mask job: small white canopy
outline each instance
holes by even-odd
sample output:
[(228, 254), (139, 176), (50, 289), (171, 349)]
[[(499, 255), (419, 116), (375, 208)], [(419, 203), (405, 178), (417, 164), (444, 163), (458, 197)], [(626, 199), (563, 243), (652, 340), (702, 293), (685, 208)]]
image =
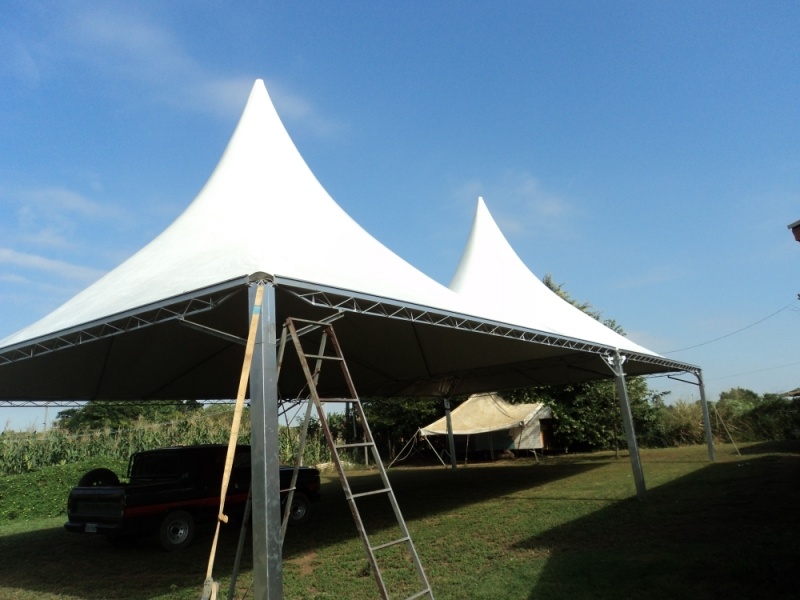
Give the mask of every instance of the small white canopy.
[[(552, 416), (551, 409), (542, 403), (530, 404), (510, 404), (495, 393), (477, 394), (471, 396), (451, 412), (452, 431), (454, 435), (470, 435), (498, 431), (509, 430), (527, 426), (533, 421)], [(448, 434), (446, 417), (443, 417), (420, 429), (420, 434), (424, 436)]]

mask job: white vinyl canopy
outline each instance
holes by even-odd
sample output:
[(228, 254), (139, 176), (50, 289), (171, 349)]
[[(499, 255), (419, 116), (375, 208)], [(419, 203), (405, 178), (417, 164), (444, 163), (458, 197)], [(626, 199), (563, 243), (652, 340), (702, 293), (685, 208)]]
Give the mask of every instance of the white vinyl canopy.
[[(235, 395), (249, 305), (247, 290), (255, 281), (268, 281), (276, 288), (278, 324), (288, 316), (318, 318), (340, 315), (336, 328), (357, 387), (365, 395), (450, 395), (609, 377), (604, 357), (620, 349), (625, 355), (628, 374), (686, 371), (695, 367), (666, 359), (618, 335), (557, 298), (536, 279), (508, 245), (481, 202), (467, 248), (451, 288), (441, 285), (393, 253), (350, 218), (317, 181), (286, 132), (261, 80), (254, 85), (241, 118), (215, 170), (194, 201), (162, 234), (112, 271), (41, 320), (0, 341), (0, 399), (84, 399), (229, 398)], [(292, 395), (303, 374), (288, 368), (281, 374), (281, 395)]]
[[(278, 378), (276, 331), (288, 317), (335, 320), (336, 335), (358, 393), (363, 396), (424, 395), (450, 396), (518, 387), (576, 382), (622, 375), (619, 366), (623, 358), (627, 375), (697, 371), (696, 367), (666, 359), (609, 332), (546, 298), (530, 279), (532, 274), (495, 240), (480, 260), (474, 258), (483, 238), (475, 229), (491, 229), (492, 220), (478, 219), (452, 290), (439, 284), (390, 251), (351, 219), (321, 186), (300, 155), (278, 117), (262, 81), (257, 80), (223, 157), (198, 196), (162, 234), (105, 276), (41, 320), (0, 341), (0, 400), (7, 402), (81, 400), (227, 399), (236, 397), (243, 368), (244, 348), (251, 312), (261, 311), (250, 376), (252, 462), (254, 597), (281, 597), (281, 567), (277, 405), (282, 397), (295, 398), (307, 384), (298, 363), (283, 362)], [(322, 377), (316, 389), (324, 397), (347, 396), (347, 389)], [(476, 290), (489, 261), (495, 260), (494, 269), (509, 270), (503, 279), (485, 278), (486, 291)], [(528, 294), (517, 302), (496, 303), (500, 288), (506, 294)], [(263, 292), (264, 304), (254, 309), (254, 288)]]
[(0, 348), (51, 333), (258, 272), (446, 310), (470, 313), (467, 303), (393, 253), (358, 225), (326, 192), (301, 157), (276, 113), (261, 79), (253, 87), (245, 109), (229, 143), (211, 177), (188, 208), (153, 241), (108, 274), (38, 322), (0, 341)]

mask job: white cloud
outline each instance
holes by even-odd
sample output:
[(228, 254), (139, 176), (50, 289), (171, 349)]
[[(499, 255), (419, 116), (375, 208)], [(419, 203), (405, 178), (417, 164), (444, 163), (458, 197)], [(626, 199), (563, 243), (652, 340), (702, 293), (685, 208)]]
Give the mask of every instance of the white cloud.
[[(71, 281), (77, 281), (87, 283), (95, 281), (102, 275), (103, 271), (84, 266), (71, 264), (61, 260), (49, 258), (42, 256), (20, 252), (7, 248), (0, 248), (0, 264), (23, 269), (27, 271), (35, 271), (45, 275), (56, 276)], [(6, 275), (6, 278), (14, 276)]]
[[(264, 76), (245, 73), (223, 73), (207, 66), (187, 51), (177, 35), (136, 8), (136, 5), (119, 4), (112, 7), (76, 4), (68, 17), (69, 24), (65, 29), (69, 44), (75, 48), (81, 60), (116, 77), (121, 76), (135, 85), (144, 87), (144, 92), (152, 101), (184, 110), (193, 110), (223, 118), (239, 115), (255, 79)], [(319, 136), (328, 136), (341, 129), (342, 125), (323, 115), (311, 101), (275, 81), (270, 81), (270, 94), (283, 118), (301, 123), (304, 128)]]
[(521, 236), (546, 234), (558, 237), (567, 237), (574, 226), (572, 220), (580, 216), (580, 211), (567, 200), (542, 188), (537, 178), (526, 172), (508, 170), (489, 180), (470, 180), (459, 187), (456, 193), (462, 199), (466, 197), (475, 199), (479, 196), (483, 196), (491, 213), (501, 229), (507, 235)]
[(16, 284), (14, 285), (22, 284), (26, 284), (30, 282), (28, 278), (15, 274), (4, 274), (0, 273), (0, 282), (7, 283)]
[(61, 213), (72, 214), (91, 219), (119, 219), (127, 216), (126, 212), (118, 207), (93, 201), (79, 193), (62, 187), (41, 187), (21, 190), (17, 191), (15, 195), (19, 201), (29, 206), (34, 204), (42, 210), (55, 211)]
[(5, 232), (5, 243), (17, 246), (22, 244), (39, 248), (66, 249), (84, 245), (85, 241), (81, 233), (92, 222), (102, 222), (104, 227), (112, 227), (116, 224), (124, 223), (131, 218), (129, 212), (117, 206), (94, 201), (79, 193), (63, 187), (48, 187), (5, 189), (0, 187), (0, 201), (9, 207), (7, 221), (12, 214), (16, 221), (15, 225), (5, 224), (13, 233)]

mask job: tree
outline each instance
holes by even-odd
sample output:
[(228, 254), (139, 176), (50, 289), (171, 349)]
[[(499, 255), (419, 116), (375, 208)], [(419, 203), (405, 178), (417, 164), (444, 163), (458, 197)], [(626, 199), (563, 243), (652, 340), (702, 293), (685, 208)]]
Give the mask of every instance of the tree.
[(777, 394), (766, 394), (762, 396), (751, 390), (737, 387), (721, 393), (715, 407), (718, 415), (725, 423), (731, 435), (738, 441), (752, 441), (789, 439), (800, 434), (800, 401), (796, 398), (791, 400)]
[(202, 404), (196, 401), (178, 401), (168, 404), (161, 402), (150, 402), (91, 400), (81, 407), (76, 409), (68, 409), (59, 412), (54, 423), (55, 427), (71, 432), (75, 432), (108, 428), (117, 429), (129, 426), (135, 421), (141, 418), (152, 422), (167, 420), (173, 420), (194, 411), (202, 409)]
[(394, 459), (401, 448), (416, 433), (420, 426), (438, 418), (444, 415), (443, 400), (438, 398), (397, 397), (399, 398), (365, 398), (361, 400), (369, 426), (377, 445), (382, 449), (389, 460)]
[[(502, 395), (511, 402), (542, 402), (550, 406), (554, 416), (553, 444), (567, 450), (618, 449), (625, 438), (621, 428), (621, 416), (615, 381), (610, 379), (577, 384), (513, 390)], [(655, 393), (650, 391), (645, 380), (639, 376), (626, 379), (629, 401), (638, 440), (645, 445), (661, 445), (663, 434), (659, 413), (664, 397), (667, 393)], [(546, 274), (542, 282), (557, 295), (597, 320), (601, 320), (601, 313), (593, 308), (589, 302), (579, 302), (572, 298), (562, 285), (555, 282), (550, 274)], [(622, 328), (612, 319), (601, 321), (608, 327), (624, 336)]]

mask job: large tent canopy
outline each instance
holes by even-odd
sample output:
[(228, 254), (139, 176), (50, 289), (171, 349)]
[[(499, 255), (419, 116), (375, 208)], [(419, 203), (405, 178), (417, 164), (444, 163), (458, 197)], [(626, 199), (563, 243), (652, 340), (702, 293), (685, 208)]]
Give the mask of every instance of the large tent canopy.
[[(281, 397), (294, 398), (307, 384), (298, 362), (283, 361), (278, 378), (276, 331), (287, 318), (334, 319), (336, 335), (357, 391), (362, 395), (453, 395), (615, 377), (622, 382), (622, 361), (627, 375), (696, 371), (696, 367), (670, 360), (593, 325), (581, 316), (556, 305), (530, 281), (531, 273), (511, 259), (508, 249), (493, 255), (479, 230), (491, 230), (491, 219), (478, 218), (452, 290), (436, 282), (390, 251), (352, 220), (321, 186), (300, 155), (278, 117), (262, 81), (257, 80), (232, 137), (211, 177), (188, 208), (158, 237), (118, 267), (41, 320), (0, 341), (0, 400), (5, 402), (71, 400), (227, 399), (237, 397), (251, 312), (261, 311), (250, 374), (252, 465), (254, 596), (282, 598), (277, 405)], [(316, 387), (320, 396), (348, 396), (340, 381), (321, 377)], [(486, 278), (480, 291), (480, 273), (493, 260), (505, 279)], [(509, 304), (496, 303), (499, 292), (531, 295)], [(256, 307), (254, 290), (263, 291), (264, 304)]]
[[(261, 279), (275, 286), (277, 323), (289, 316), (315, 318), (341, 314), (336, 326), (352, 375), (362, 395), (449, 395), (608, 377), (610, 373), (602, 357), (618, 349), (626, 356), (626, 372), (630, 375), (691, 370), (695, 367), (663, 358), (604, 328), (576, 310), (569, 312), (548, 299), (510, 247), (482, 247), (480, 232), (496, 227), (481, 203), (476, 223), (452, 289), (439, 284), (397, 256), (352, 220), (320, 185), (300, 155), (278, 117), (262, 81), (258, 79), (225, 152), (205, 186), (186, 210), (158, 237), (118, 267), (40, 321), (0, 341), (0, 399), (82, 399), (229, 398), (235, 396), (248, 312), (248, 286)], [(298, 370), (288, 369), (281, 375), (280, 394), (290, 396), (303, 382)], [(487, 272), (503, 273), (504, 277), (486, 277)]]

